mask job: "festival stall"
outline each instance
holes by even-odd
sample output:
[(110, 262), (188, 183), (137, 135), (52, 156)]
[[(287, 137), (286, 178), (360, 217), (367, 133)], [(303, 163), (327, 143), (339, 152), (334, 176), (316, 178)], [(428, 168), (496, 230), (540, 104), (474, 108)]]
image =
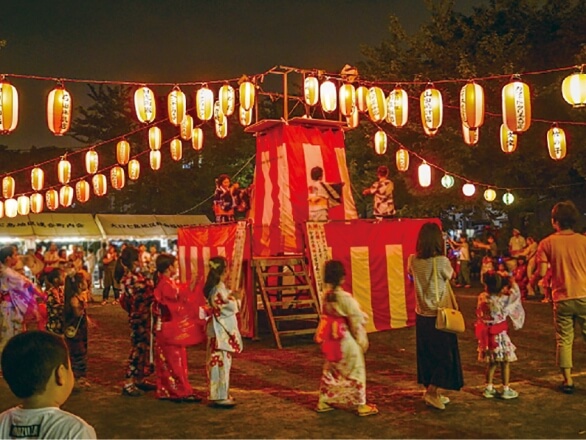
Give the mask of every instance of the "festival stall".
[(204, 215), (131, 215), (109, 214), (96, 214), (95, 220), (103, 238), (108, 240), (113, 239), (139, 240), (160, 239), (176, 239), (180, 228), (189, 226), (210, 224), (208, 217)]

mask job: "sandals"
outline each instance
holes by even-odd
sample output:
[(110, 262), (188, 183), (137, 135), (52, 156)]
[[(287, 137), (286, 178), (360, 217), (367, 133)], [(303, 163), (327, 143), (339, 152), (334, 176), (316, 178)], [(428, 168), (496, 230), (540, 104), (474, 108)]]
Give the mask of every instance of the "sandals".
[(142, 396), (143, 392), (138, 389), (134, 383), (128, 383), (126, 384), (125, 384), (122, 390), (122, 394), (123, 396), (134, 397), (138, 397)]
[(573, 394), (575, 390), (575, 384), (569, 385), (565, 383), (562, 383), (559, 388), (562, 393), (567, 394)]
[(323, 413), (331, 411), (333, 411), (335, 408), (324, 402), (318, 402), (317, 407), (316, 405), (315, 411), (319, 413)]
[(210, 401), (209, 406), (216, 408), (219, 408), (230, 409), (236, 406), (236, 401), (232, 398), (227, 398), (229, 399), (216, 400)]
[(357, 415), (360, 416), (366, 416), (375, 415), (379, 413), (379, 411), (375, 404), (363, 404), (358, 406), (357, 411)]

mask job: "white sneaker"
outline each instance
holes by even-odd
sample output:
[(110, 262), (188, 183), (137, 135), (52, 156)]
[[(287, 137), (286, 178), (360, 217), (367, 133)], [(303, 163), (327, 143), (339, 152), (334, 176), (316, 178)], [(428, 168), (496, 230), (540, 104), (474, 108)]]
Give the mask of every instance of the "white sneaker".
[(450, 403), (450, 399), (446, 396), (440, 394), (440, 401), (445, 405), (449, 403)]
[(510, 388), (504, 390), (503, 391), (500, 396), (503, 399), (507, 400), (517, 398), (519, 395), (520, 394), (516, 391)]
[(497, 393), (495, 388), (489, 389), (490, 388), (485, 388), (483, 392), (483, 397), (488, 398), (493, 398), (495, 397)]

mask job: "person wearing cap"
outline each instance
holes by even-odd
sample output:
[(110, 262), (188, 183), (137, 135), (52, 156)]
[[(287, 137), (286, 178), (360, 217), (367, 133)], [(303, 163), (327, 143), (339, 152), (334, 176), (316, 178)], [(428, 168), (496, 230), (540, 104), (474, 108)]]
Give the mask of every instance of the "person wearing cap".
[(515, 228), (513, 230), (513, 235), (509, 241), (509, 251), (511, 256), (516, 256), (521, 253), (526, 246), (526, 241), (524, 237), (520, 233), (519, 229)]
[(373, 215), (377, 219), (391, 218), (396, 214), (393, 195), (394, 185), (392, 181), (388, 178), (389, 172), (389, 168), (383, 165), (378, 167), (377, 172), (378, 180), (371, 185), (370, 187), (363, 190), (363, 195), (374, 195)]

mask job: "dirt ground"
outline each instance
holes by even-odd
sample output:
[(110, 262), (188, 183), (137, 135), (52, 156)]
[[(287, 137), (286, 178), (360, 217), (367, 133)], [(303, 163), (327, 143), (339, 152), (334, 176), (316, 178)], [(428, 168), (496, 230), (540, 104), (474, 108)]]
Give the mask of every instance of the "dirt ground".
[[(90, 329), (89, 378), (93, 385), (89, 390), (71, 396), (64, 408), (82, 417), (94, 426), (100, 438), (586, 438), (586, 378), (586, 349), (581, 338), (576, 341), (574, 357), (577, 390), (574, 395), (565, 395), (556, 390), (560, 380), (555, 364), (555, 348), (551, 306), (533, 300), (526, 303), (527, 320), (524, 329), (510, 333), (518, 349), (519, 361), (512, 365), (512, 387), (521, 393), (517, 400), (486, 399), (482, 397), (484, 367), (476, 361), (476, 344), (472, 327), (477, 288), (456, 291), (467, 319), (468, 329), (459, 341), (466, 384), (462, 391), (445, 393), (453, 400), (444, 412), (424, 406), (421, 389), (416, 383), (415, 330), (410, 328), (370, 334), (371, 347), (367, 355), (367, 397), (380, 408), (380, 415), (362, 418), (342, 409), (320, 415), (314, 412), (322, 361), (318, 347), (308, 338), (300, 337), (284, 339), (285, 349), (277, 350), (269, 333), (262, 333), (260, 341), (245, 340), (245, 351), (234, 359), (232, 374), (233, 393), (239, 404), (232, 410), (213, 409), (204, 404), (180, 404), (155, 400), (153, 393), (137, 398), (121, 396), (125, 361), (129, 348), (128, 329), (124, 313), (119, 306), (91, 304), (89, 313), (99, 324), (98, 328)], [(199, 393), (205, 394), (204, 346), (189, 348), (190, 381)], [(0, 379), (0, 411), (17, 403), (4, 381)]]

